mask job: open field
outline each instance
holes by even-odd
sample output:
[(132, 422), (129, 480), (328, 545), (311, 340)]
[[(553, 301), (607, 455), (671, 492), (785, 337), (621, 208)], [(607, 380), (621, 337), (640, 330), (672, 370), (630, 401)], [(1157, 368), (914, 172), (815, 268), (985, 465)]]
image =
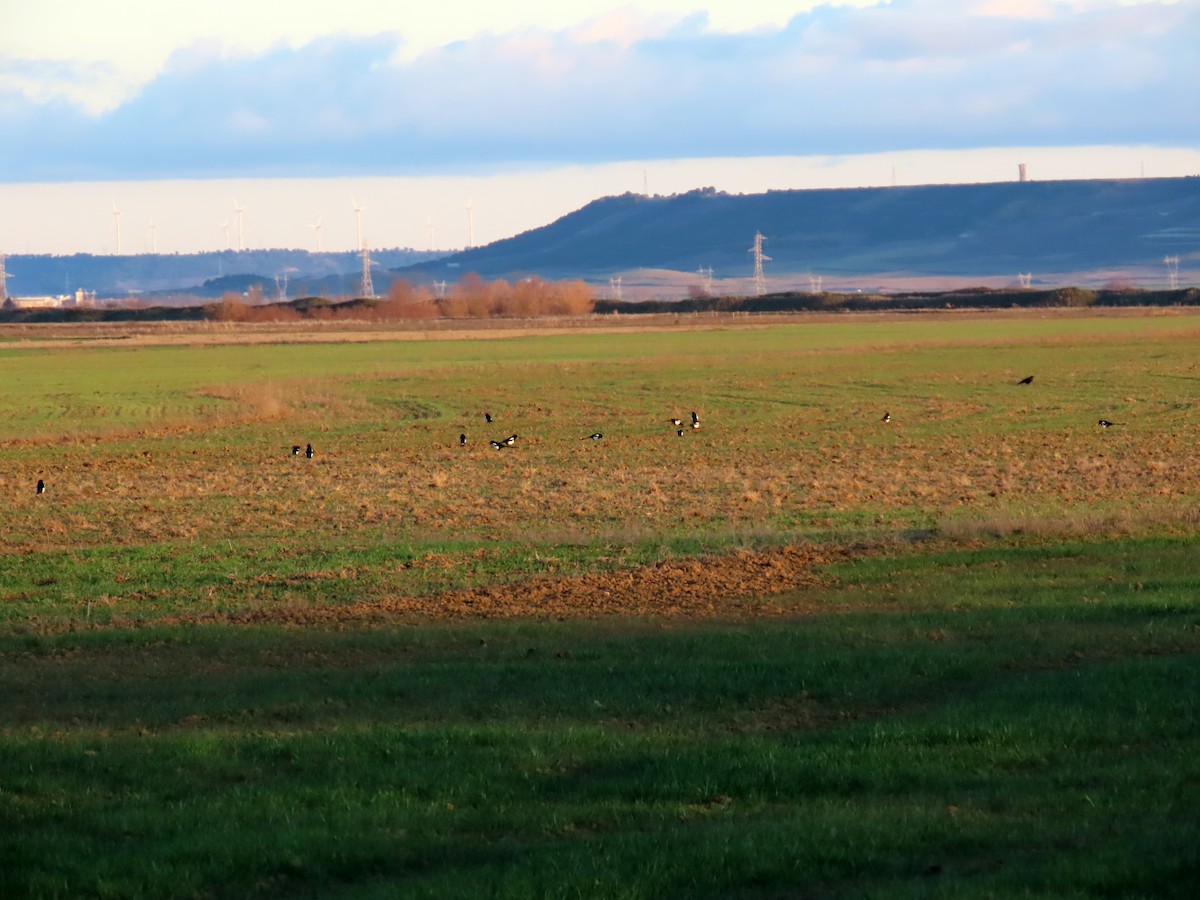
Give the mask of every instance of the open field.
[(0, 821), (0, 894), (7, 896), (1187, 896), (1200, 874), (1200, 578), (1194, 565), (1199, 487), (1196, 348), (1200, 316), (975, 315), (656, 323), (654, 330), (575, 328), (321, 342), (310, 328), (246, 343), (238, 333), (165, 341), (50, 330), (0, 342), (0, 493), (7, 499), (0, 563)]

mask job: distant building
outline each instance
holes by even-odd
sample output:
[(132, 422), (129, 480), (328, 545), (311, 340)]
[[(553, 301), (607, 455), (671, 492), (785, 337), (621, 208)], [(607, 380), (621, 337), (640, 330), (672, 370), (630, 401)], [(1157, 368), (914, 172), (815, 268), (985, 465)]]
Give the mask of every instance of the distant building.
[(61, 305), (65, 307), (90, 307), (95, 306), (95, 301), (96, 295), (95, 291), (87, 292), (81, 288), (76, 290), (74, 298), (63, 297)]
[(4, 302), (4, 309), (55, 308), (62, 305), (62, 297), (44, 296), (14, 297), (10, 295)]
[(6, 298), (0, 308), (11, 310), (19, 309), (91, 307), (95, 305), (95, 293), (77, 289), (74, 295), (17, 297), (11, 296)]
[(1027, 163), (1019, 163), (1019, 181), (1023, 183), (1028, 180), (1027, 175)]

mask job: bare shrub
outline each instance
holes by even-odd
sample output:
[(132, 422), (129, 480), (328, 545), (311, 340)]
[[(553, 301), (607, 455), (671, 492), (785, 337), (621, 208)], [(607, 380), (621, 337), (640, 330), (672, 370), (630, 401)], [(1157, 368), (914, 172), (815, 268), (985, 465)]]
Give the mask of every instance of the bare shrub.
[(417, 289), (407, 280), (396, 280), (389, 289), (385, 299), (373, 308), (371, 317), (384, 320), (407, 320), (437, 318), (441, 313), (427, 289)]
[(245, 322), (250, 320), (250, 309), (237, 294), (227, 293), (222, 298), (220, 302), (213, 307), (212, 317), (215, 321), (226, 322)]

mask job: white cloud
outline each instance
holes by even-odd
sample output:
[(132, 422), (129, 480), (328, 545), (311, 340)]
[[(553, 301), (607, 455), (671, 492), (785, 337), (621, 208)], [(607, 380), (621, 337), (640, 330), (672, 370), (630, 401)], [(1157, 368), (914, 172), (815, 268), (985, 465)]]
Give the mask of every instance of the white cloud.
[[(793, 13), (824, 4), (819, 0), (707, 0), (636, 0), (564, 3), (559, 0), (443, 0), (428, 4), (402, 4), (387, 0), (292, 0), (283, 7), (273, 0), (211, 0), (193, 4), (165, 3), (160, 0), (120, 0), (116, 3), (99, 3), (94, 0), (40, 0), (6, 3), (0, 11), (0, 58), (27, 63), (54, 62), (104, 66), (110, 77), (65, 83), (48, 82), (36, 98), (61, 96), (95, 113), (107, 112), (126, 101), (136, 89), (154, 79), (179, 50), (200, 45), (220, 48), (224, 56), (255, 56), (282, 46), (295, 49), (322, 37), (391, 34), (397, 38), (399, 59), (411, 62), (424, 53), (460, 41), (527, 30), (576, 31), (578, 40), (598, 39), (608, 31), (610, 40), (622, 35), (626, 44), (700, 12), (714, 33), (781, 27)], [(832, 0), (832, 5), (867, 6), (887, 0)]]
[[(28, 138), (0, 143), (0, 170), (10, 179), (392, 173), (471, 166), (694, 156), (846, 153), (938, 147), (1131, 142), (1185, 145), (1200, 135), (1200, 111), (1190, 94), (1200, 72), (1194, 48), (1200, 17), (1195, 5), (1092, 3), (1087, 15), (1073, 15), (1064, 4), (1025, 3), (1025, 18), (948, 13), (947, 0), (894, 0), (890, 4), (822, 5), (799, 15), (792, 4), (762, 4), (753, 17), (720, 19), (686, 2), (656, 1), (578, 12), (567, 26), (489, 30), (409, 56), (406, 34), (326, 35), (295, 44), (279, 40), (262, 50), (237, 52), (213, 37), (174, 50), (157, 75), (105, 115), (87, 115), (51, 98), (70, 91), (74, 79), (105, 73), (104, 63), (41, 63), (30, 69), (0, 62), (0, 107), (12, 134)], [(317, 5), (300, 3), (289, 35), (311, 32)], [(247, 15), (246, 36), (270, 32), (255, 15)], [(772, 23), (785, 14), (787, 25), (736, 29), (734, 25)]]

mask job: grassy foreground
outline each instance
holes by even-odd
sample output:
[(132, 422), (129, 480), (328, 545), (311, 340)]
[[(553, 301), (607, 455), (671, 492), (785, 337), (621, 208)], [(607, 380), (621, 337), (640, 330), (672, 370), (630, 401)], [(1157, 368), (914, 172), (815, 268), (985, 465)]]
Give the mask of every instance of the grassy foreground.
[(794, 620), (736, 624), (540, 623), (342, 630), (200, 627), (0, 638), (4, 725), (0, 738), (0, 893), (5, 896), (636, 897), (841, 896), (868, 897), (1191, 897), (1200, 871), (1200, 614), (1193, 544), (1175, 538), (1056, 545), (1005, 545), (844, 562), (822, 596), (831, 611)]
[[(0, 347), (0, 492), (8, 501), (0, 547), (0, 627), (38, 631), (268, 613), (283, 621), (291, 610), (364, 606), (521, 581), (535, 575), (618, 572), (635, 565), (797, 541), (844, 545), (910, 534), (1137, 533), (1166, 528), (1191, 533), (1200, 521), (1200, 423), (1195, 396), (1195, 318), (1125, 318), (863, 321), (614, 334), (527, 335), (505, 339), (263, 345)], [(703, 428), (678, 436), (668, 419), (699, 411)], [(519, 442), (497, 453), (487, 442), (513, 434)], [(289, 455), (290, 447), (312, 442), (314, 459)]]
[[(1192, 897), (1200, 872), (1200, 571), (1194, 566), (1200, 494), (1194, 319), (888, 321), (352, 345), (0, 347), (0, 491), (8, 502), (0, 544), (0, 897)], [(784, 544), (827, 549), (814, 579), (729, 615), (675, 616), (665, 586), (641, 597), (638, 616), (530, 603), (518, 619), (440, 618), (442, 598), (488, 588), (530, 598), (530, 578), (580, 577), (616, 598), (632, 570)], [(308, 616), (396, 608), (425, 612), (329, 619), (331, 627), (296, 626)], [(704, 426), (679, 438), (666, 420), (694, 409)], [(485, 442), (512, 433), (521, 441), (498, 453)], [(288, 453), (311, 440), (314, 460)]]

